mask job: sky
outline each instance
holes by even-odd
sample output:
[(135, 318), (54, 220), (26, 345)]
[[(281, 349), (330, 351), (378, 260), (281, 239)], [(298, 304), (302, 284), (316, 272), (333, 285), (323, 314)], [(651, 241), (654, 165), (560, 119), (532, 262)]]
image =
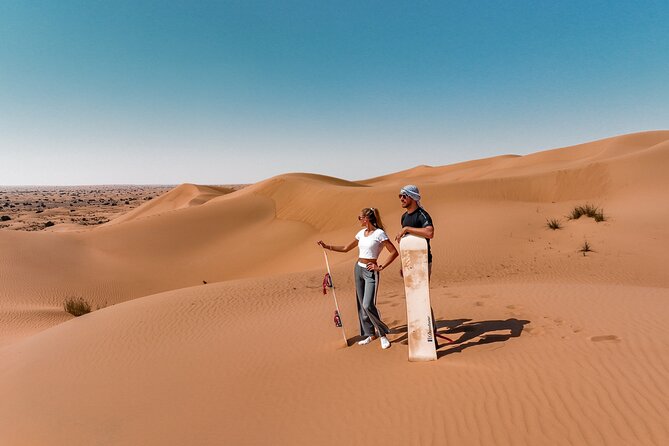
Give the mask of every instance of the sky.
[(109, 0), (56, 1), (0, 0), (0, 185), (159, 184), (247, 184), (287, 172), (313, 172), (355, 181), (422, 165), (440, 165), (504, 154), (525, 154), (633, 132), (669, 129), (669, 1), (475, 1), (471, 0), (415, 1), (175, 1)]

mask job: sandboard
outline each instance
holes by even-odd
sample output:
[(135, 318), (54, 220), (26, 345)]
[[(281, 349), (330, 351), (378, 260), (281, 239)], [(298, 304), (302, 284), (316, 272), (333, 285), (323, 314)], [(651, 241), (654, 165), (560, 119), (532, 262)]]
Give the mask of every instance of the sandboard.
[(427, 254), (427, 241), (423, 238), (411, 235), (405, 235), (400, 241), (400, 248), (402, 268), (404, 279), (407, 310), (407, 329), (409, 352), (409, 361), (431, 361), (437, 359), (436, 350), (435, 334), (433, 328), (429, 291), (428, 261)]

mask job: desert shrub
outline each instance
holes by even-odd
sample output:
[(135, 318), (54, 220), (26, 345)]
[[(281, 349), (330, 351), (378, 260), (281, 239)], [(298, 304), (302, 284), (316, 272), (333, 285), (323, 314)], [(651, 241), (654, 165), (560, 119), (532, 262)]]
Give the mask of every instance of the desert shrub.
[(590, 245), (587, 240), (585, 240), (583, 245), (579, 251), (580, 252), (582, 252), (585, 256), (585, 253), (590, 252), (592, 252), (592, 249)]
[(77, 317), (91, 312), (91, 307), (89, 303), (80, 297), (68, 297), (64, 302), (64, 307), (65, 311)]
[(546, 224), (548, 228), (554, 230), (561, 229), (562, 227), (559, 219), (551, 218), (553, 219), (547, 219), (547, 223)]
[(4, 215), (0, 217), (0, 221), (7, 221), (11, 220), (11, 217), (7, 215)]
[(605, 217), (603, 213), (603, 209), (601, 209), (593, 205), (585, 203), (587, 204), (575, 207), (567, 217), (571, 220), (575, 220), (583, 216), (593, 218), (597, 222), (605, 221)]
[(55, 224), (55, 223), (51, 221), (47, 221), (45, 224), (45, 228), (48, 227), (54, 226)]

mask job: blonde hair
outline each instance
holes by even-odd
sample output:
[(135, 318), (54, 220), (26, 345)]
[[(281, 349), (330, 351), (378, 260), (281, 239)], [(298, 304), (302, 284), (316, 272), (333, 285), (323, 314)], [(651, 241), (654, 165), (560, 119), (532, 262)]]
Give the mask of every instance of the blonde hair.
[(376, 208), (364, 208), (361, 212), (364, 216), (368, 218), (371, 224), (376, 228), (384, 230), (384, 228), (381, 219), (379, 210)]

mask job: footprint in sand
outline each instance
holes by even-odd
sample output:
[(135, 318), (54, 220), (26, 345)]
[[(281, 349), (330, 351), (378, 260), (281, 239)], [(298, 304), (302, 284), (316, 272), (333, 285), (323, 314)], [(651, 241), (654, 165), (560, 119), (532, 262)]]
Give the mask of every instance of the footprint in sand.
[(484, 302), (480, 301), (476, 301), (474, 305), (477, 306), (482, 307), (480, 306), (484, 306)]
[(602, 335), (598, 336), (594, 336), (590, 338), (591, 341), (596, 342), (603, 342), (607, 341), (612, 342), (620, 342), (621, 340), (618, 336), (614, 335)]
[(542, 327), (526, 327), (525, 329), (529, 334), (534, 336), (537, 335), (541, 335), (545, 333), (545, 329)]

